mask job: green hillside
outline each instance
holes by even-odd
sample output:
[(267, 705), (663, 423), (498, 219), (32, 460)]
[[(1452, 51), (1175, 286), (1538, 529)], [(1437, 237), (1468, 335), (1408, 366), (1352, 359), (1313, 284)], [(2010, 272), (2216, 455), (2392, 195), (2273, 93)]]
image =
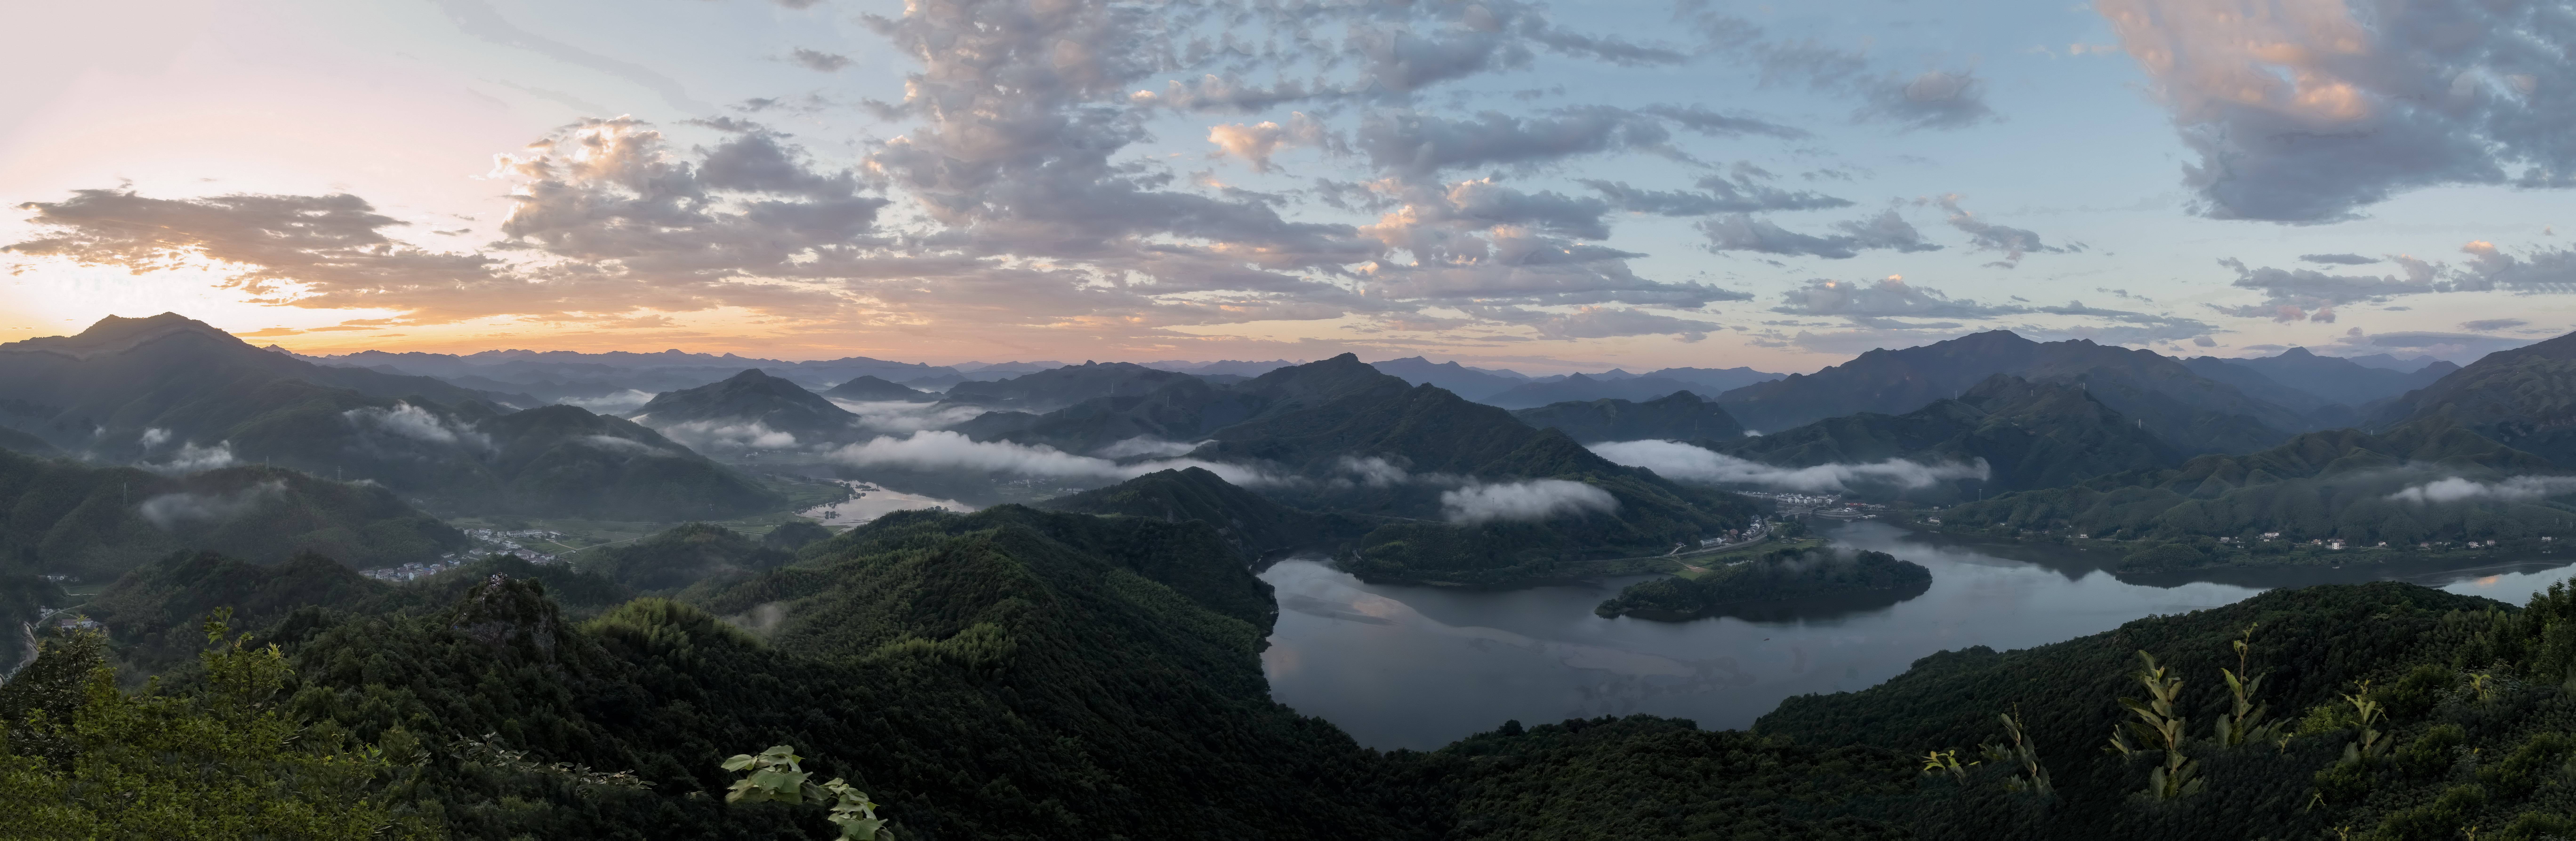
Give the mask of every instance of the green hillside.
[(318, 553), (361, 568), (398, 565), (465, 548), (464, 535), (409, 506), (393, 492), (376, 485), (334, 482), (279, 468), (241, 466), (172, 477), (130, 468), (101, 468), (0, 452), (0, 562), (10, 569), (68, 575), (84, 581), (107, 581), (150, 560), (179, 551), (207, 550), (270, 564), (304, 552)]
[(2567, 423), (2576, 416), (2576, 333), (2523, 347), (2492, 353), (2420, 389), (2406, 393), (2381, 407), (2372, 421), (2384, 427), (2441, 417), (2515, 448), (2534, 453), (2563, 466), (2576, 467), (2576, 428)]
[(1744, 428), (1722, 408), (1686, 390), (1643, 402), (1614, 399), (1556, 403), (1512, 412), (1512, 416), (1533, 427), (1556, 429), (1582, 443), (1637, 440), (1727, 440), (1743, 436)]
[(2176, 449), (2128, 417), (2102, 404), (2089, 390), (2066, 384), (2037, 384), (2013, 375), (1994, 375), (1959, 395), (1901, 415), (1862, 413), (1829, 419), (1766, 435), (1694, 442), (1720, 453), (1786, 467), (1867, 463), (1901, 458), (1924, 464), (1985, 462), (1990, 478), (1958, 480), (1924, 488), (1858, 486), (1853, 489), (1867, 496), (1906, 498), (1937, 505), (2010, 491), (2063, 486), (2105, 474), (2174, 466), (2182, 460)]
[(1884, 592), (1899, 599), (1921, 594), (1930, 585), (1931, 573), (1921, 565), (1880, 552), (1862, 551), (1848, 557), (1833, 553), (1787, 547), (1737, 562), (1709, 568), (1704, 575), (1658, 578), (1632, 584), (1598, 606), (1595, 613), (1608, 619), (1626, 615), (1664, 621), (1681, 621), (1736, 612), (1758, 603)]
[(1347, 515), (1311, 513), (1293, 509), (1233, 485), (1201, 467), (1153, 472), (1115, 485), (1045, 501), (1039, 507), (1052, 510), (1103, 515), (1122, 515), (1178, 522), (1193, 520), (1212, 525), (1235, 550), (1250, 561), (1278, 551), (1305, 549), (1332, 551), (1378, 525), (1373, 519)]
[[(455, 838), (824, 837), (816, 807), (725, 805), (722, 757), (783, 742), (804, 756), (804, 769), (866, 790), (899, 839), (1118, 837), (1477, 839), (1533, 838), (2098, 839), (2242, 838), (2539, 839), (2576, 831), (2565, 763), (2576, 754), (2576, 595), (2557, 587), (2522, 609), (2397, 583), (2293, 589), (2028, 650), (1943, 652), (1870, 690), (1790, 699), (1746, 734), (1642, 716), (1500, 726), (1429, 753), (1365, 751), (1329, 724), (1271, 702), (1258, 656), (1276, 608), (1224, 537), (1205, 523), (1043, 512), (1009, 505), (973, 515), (904, 512), (809, 548), (802, 561), (673, 601), (643, 598), (579, 622), (540, 580), (485, 575), (434, 585), (454, 599), (361, 612), (286, 604), (346, 593), (278, 582), (289, 574), (194, 561), (167, 569), (158, 616), (232, 598), (286, 612), (243, 651), (274, 641), (288, 672), (268, 708), (297, 740), (263, 742), (293, 752), (372, 744), (385, 769), (327, 786), (279, 786), (258, 804), (263, 811), (366, 794), (390, 823), (423, 822)], [(180, 796), (243, 774), (312, 773), (270, 763), (192, 777), (200, 753), (136, 751), (158, 719), (102, 717), (145, 702), (81, 687), (96, 650), (61, 640), (0, 690), (0, 769), (19, 798), (0, 797), (0, 818), (27, 827), (33, 804), (111, 810), (134, 782), (100, 778), (76, 787), (49, 757), (159, 771)], [(226, 715), (240, 684), (182, 678), (161, 690), (214, 729), (250, 726)], [(2127, 755), (2105, 748), (2117, 724), (2143, 719), (2118, 700), (2169, 695), (2178, 745), (2126, 732)], [(2219, 669), (2260, 679), (2232, 697)], [(2140, 650), (2167, 672), (2142, 686)], [(36, 711), (89, 729), (52, 729), (29, 718)], [(209, 801), (197, 821), (248, 805)]]
[[(2544, 500), (2560, 489), (2553, 485), (2505, 486), (2513, 477), (2556, 472), (2548, 460), (2497, 443), (2439, 418), (2374, 435), (2356, 430), (2307, 433), (2271, 449), (2240, 456), (2206, 455), (2171, 469), (2135, 471), (2091, 479), (2071, 487), (2026, 491), (1953, 507), (1938, 514), (1946, 528), (2086, 534), (2096, 538), (2173, 540), (2197, 537), (2229, 537), (2260, 550), (2262, 533), (2273, 532), (2286, 542), (2337, 539), (2364, 545), (2537, 537), (2544, 534), (2576, 534), (2576, 512)], [(2424, 494), (2430, 483), (2450, 480), (2458, 495)]]

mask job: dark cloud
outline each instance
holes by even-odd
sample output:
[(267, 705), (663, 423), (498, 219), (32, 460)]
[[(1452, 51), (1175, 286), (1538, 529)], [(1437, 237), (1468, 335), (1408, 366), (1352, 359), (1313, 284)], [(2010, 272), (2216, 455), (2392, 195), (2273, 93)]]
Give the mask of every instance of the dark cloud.
[(2184, 167), (2185, 182), (2199, 194), (2201, 213), (2219, 218), (2311, 223), (2351, 218), (2361, 208), (2405, 191), (2441, 184), (2512, 184), (2528, 187), (2576, 186), (2576, 29), (2557, 0), (2451, 0), (2369, 5), (2366, 18), (2338, 3), (2292, 13), (2271, 0), (2102, 0), (2098, 7), (2145, 68), (2198, 161)]
[(852, 65), (853, 60), (847, 56), (804, 48), (795, 48), (790, 55), (790, 62), (817, 72), (833, 73)]
[(2263, 291), (2268, 299), (2261, 304), (2230, 307), (2211, 305), (2216, 310), (2236, 317), (2263, 317), (2285, 322), (2313, 320), (2332, 323), (2335, 306), (2361, 302), (2379, 302), (2395, 296), (2447, 291), (2447, 287), (2432, 281), (2437, 267), (2419, 261), (2413, 264), (2410, 278), (2391, 275), (2335, 275), (2311, 269), (2252, 268), (2233, 258), (2218, 261), (2238, 274), (2232, 286)]
[(2459, 325), (2460, 329), (2478, 333), (2492, 332), (2526, 326), (2531, 322), (2522, 319), (2508, 318), (2488, 319), (2464, 322)]
[(1986, 264), (1991, 267), (2015, 268), (2027, 253), (2064, 253), (2081, 250), (2081, 246), (2051, 246), (2044, 244), (2038, 234), (2030, 230), (1995, 224), (1981, 220), (1958, 205), (1962, 197), (1956, 194), (1948, 194), (1938, 198), (1937, 203), (1946, 213), (1949, 224), (1970, 236), (1972, 250), (2001, 252), (2006, 255), (2001, 261)]
[(2576, 247), (2554, 249), (2536, 248), (2519, 255), (2505, 251), (2487, 241), (2473, 241), (2460, 250), (2470, 256), (2468, 264), (2451, 273), (2452, 285), (2463, 291), (2501, 290), (2528, 293), (2561, 293), (2576, 292)]
[(1469, 119), (1453, 119), (1416, 112), (1371, 114), (1356, 132), (1354, 144), (1379, 169), (1410, 176), (1425, 176), (1449, 168), (1549, 163), (1576, 155), (1664, 148), (1670, 136), (1660, 121), (1612, 106), (1575, 106), (1529, 116), (1515, 116), (1487, 110)]
[(1699, 216), (1720, 213), (1738, 213), (1826, 209), (1850, 206), (1847, 200), (1808, 191), (1789, 191), (1756, 181), (1746, 175), (1729, 178), (1713, 175), (1696, 182), (1703, 192), (1661, 191), (1634, 188), (1623, 182), (1583, 179), (1577, 181), (1601, 194), (1611, 205), (1622, 211), (1670, 216)]
[(1766, 83), (1792, 83), (1861, 101), (1854, 119), (1891, 122), (1913, 129), (1959, 129), (1999, 118), (1984, 101), (1984, 83), (1969, 70), (1930, 70), (1908, 73), (1874, 67), (1866, 53), (1830, 47), (1810, 41), (1776, 40), (1751, 20), (1711, 10), (1705, 0), (1686, 0), (1680, 14), (1699, 29), (1712, 53), (1755, 67)]
[(2364, 265), (2378, 263), (2378, 259), (2350, 253), (2328, 253), (2324, 254), (2306, 254), (2299, 257), (2301, 261), (2323, 264), (2340, 265)]
[(1653, 105), (1638, 109), (1639, 113), (1662, 118), (1694, 132), (1711, 136), (1732, 137), (1751, 135), (1760, 135), (1788, 139), (1802, 139), (1812, 136), (1810, 132), (1748, 116), (1723, 114), (1698, 106)]
[(1870, 282), (1814, 280), (1785, 294), (1783, 304), (1772, 311), (1790, 315), (1835, 316), (1857, 319), (1914, 318), (1983, 318), (2032, 312), (2028, 307), (1982, 305), (1971, 299), (1953, 299), (1936, 289), (1911, 285), (1896, 277)]
[(1749, 251), (1772, 254), (1845, 259), (1856, 256), (1862, 250), (1885, 249), (1911, 253), (1940, 249), (1922, 239), (1918, 230), (1891, 209), (1870, 218), (1833, 223), (1833, 228), (1841, 233), (1819, 236), (1792, 232), (1773, 223), (1741, 213), (1722, 215), (1703, 220), (1695, 225), (1707, 238), (1713, 251)]

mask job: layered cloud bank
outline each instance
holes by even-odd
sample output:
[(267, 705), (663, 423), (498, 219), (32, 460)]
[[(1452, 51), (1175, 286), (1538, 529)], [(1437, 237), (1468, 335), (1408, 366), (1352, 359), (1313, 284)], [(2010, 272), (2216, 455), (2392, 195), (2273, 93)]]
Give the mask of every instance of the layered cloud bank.
[(1855, 464), (1828, 464), (1797, 468), (1781, 467), (1743, 459), (1678, 442), (1648, 440), (1592, 444), (1588, 449), (1618, 464), (1648, 468), (1669, 478), (1720, 484), (1749, 485), (1786, 491), (1845, 492), (1857, 485), (1891, 485), (1908, 489), (1927, 487), (1941, 481), (1989, 478), (1991, 470), (1982, 460), (1973, 465), (1953, 463), (1927, 464), (1901, 459)]
[(884, 467), (925, 471), (949, 470), (1059, 478), (1119, 481), (1167, 469), (1204, 468), (1237, 485), (1273, 484), (1280, 479), (1253, 467), (1192, 459), (1164, 459), (1124, 463), (1105, 458), (1067, 453), (1051, 447), (1004, 442), (977, 442), (960, 433), (927, 429), (905, 437), (881, 436), (866, 442), (841, 446), (822, 454), (825, 460), (857, 467)]
[(1605, 490), (1580, 482), (1550, 479), (1499, 483), (1473, 483), (1441, 494), (1444, 517), (1453, 522), (1468, 524), (1498, 520), (1538, 520), (1583, 513), (1612, 513), (1618, 509), (1618, 500)]
[(2497, 482), (2483, 482), (2457, 477), (2446, 478), (2408, 487), (2389, 495), (2389, 500), (2427, 504), (2482, 500), (2505, 501), (2526, 501), (2567, 494), (2576, 493), (2576, 477), (2552, 476), (2516, 476)]

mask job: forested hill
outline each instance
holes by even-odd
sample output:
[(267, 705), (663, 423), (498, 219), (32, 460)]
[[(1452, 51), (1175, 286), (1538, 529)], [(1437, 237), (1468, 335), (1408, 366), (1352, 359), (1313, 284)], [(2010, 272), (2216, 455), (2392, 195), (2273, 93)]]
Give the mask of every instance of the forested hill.
[(1991, 475), (1927, 488), (1857, 487), (1864, 493), (1907, 496), (1924, 502), (1945, 503), (2010, 491), (2063, 486), (2102, 475), (2176, 466), (2183, 460), (2175, 448), (2131, 418), (2104, 406), (2089, 390), (2070, 383), (2036, 384), (2016, 376), (1997, 374), (1953, 397), (1901, 415), (1858, 413), (1756, 437), (1737, 436), (1698, 442), (1700, 446), (1738, 457), (1789, 467), (1865, 463), (1905, 458), (1923, 464), (1986, 462)]
[(1555, 403), (1511, 412), (1514, 417), (1533, 427), (1558, 429), (1581, 443), (1640, 440), (1729, 440), (1743, 436), (1744, 428), (1722, 408), (1689, 391), (1676, 391), (1660, 398), (1640, 402), (1607, 398), (1587, 401)]
[(1100, 363), (1087, 361), (1081, 365), (1055, 368), (995, 381), (971, 381), (958, 383), (945, 393), (948, 400), (1000, 409), (1037, 412), (1049, 411), (1099, 396), (1133, 396), (1146, 394), (1179, 381), (1200, 379), (1194, 375), (1155, 369), (1129, 363)]
[(1202, 467), (1158, 471), (1114, 485), (1042, 502), (1039, 508), (1080, 513), (1142, 517), (1173, 522), (1194, 520), (1208, 524), (1249, 561), (1278, 551), (1308, 549), (1332, 552), (1380, 524), (1376, 519), (1340, 514), (1317, 514), (1291, 508), (1231, 484)]
[(365, 569), (423, 560), (466, 546), (462, 533), (414, 509), (382, 486), (331, 481), (280, 468), (240, 466), (172, 477), (130, 468), (102, 468), (0, 452), (0, 554), (0, 572), (65, 575), (87, 582), (106, 582), (153, 559), (184, 550), (211, 550), (263, 563), (280, 562), (300, 552), (316, 552)]
[(659, 429), (690, 425), (758, 425), (762, 430), (787, 433), (804, 442), (829, 441), (853, 435), (857, 416), (791, 381), (769, 375), (757, 369), (747, 369), (727, 379), (699, 387), (660, 393), (630, 416), (634, 420)]
[(2428, 418), (2444, 418), (2514, 447), (2543, 456), (2560, 465), (2576, 469), (2576, 416), (2576, 332), (2528, 346), (2492, 353), (2416, 391), (2409, 392), (2381, 407), (2371, 421), (2387, 427)]
[(0, 345), (0, 401), (11, 401), (21, 430), (68, 449), (92, 450), (119, 462), (144, 455), (150, 444), (139, 442), (150, 428), (179, 441), (198, 439), (210, 445), (230, 427), (275, 405), (244, 404), (244, 397), (281, 382), (295, 381), (376, 401), (410, 399), (449, 405), (491, 397), (429, 377), (392, 375), (365, 369), (322, 366), (254, 346), (203, 323), (170, 313), (139, 319), (107, 317), (76, 336), (38, 338)]
[(1996, 374), (2016, 374), (2034, 382), (2075, 384), (2093, 391), (2093, 396), (2186, 452), (2246, 452), (2277, 444), (2293, 432), (2321, 427), (2324, 422), (2194, 373), (2179, 361), (2148, 351), (2096, 344), (2086, 339), (2040, 344), (2006, 331), (1992, 331), (1919, 347), (1869, 351), (1845, 363), (1808, 374), (1742, 387), (1719, 395), (1717, 401), (1750, 428), (1769, 432), (1860, 412), (1903, 414), (1959, 393)]
[(641, 426), (568, 405), (511, 410), (434, 379), (316, 365), (249, 345), (198, 322), (165, 314), (148, 319), (108, 319), (77, 337), (30, 340), (0, 347), (0, 415), (41, 420), (29, 430), (98, 461), (142, 464), (173, 473), (256, 462), (346, 480), (369, 480), (440, 510), (644, 520), (737, 515), (783, 505), (779, 495)]
[[(180, 825), (338, 815), (389, 838), (828, 837), (819, 806), (725, 804), (723, 757), (787, 743), (818, 778), (844, 777), (871, 796), (899, 839), (1126, 837), (1453, 839), (1558, 838), (2058, 839), (2287, 838), (2539, 838), (2576, 832), (2563, 766), (2575, 753), (2575, 596), (2555, 589), (2522, 610), (2402, 584), (2308, 587), (2019, 652), (1944, 652), (1873, 690), (1790, 700), (1746, 734), (1645, 717), (1501, 726), (1430, 753), (1371, 751), (1269, 699), (1258, 654), (1276, 612), (1267, 589), (1207, 524), (1041, 512), (1006, 505), (976, 514), (898, 513), (808, 549), (797, 563), (674, 601), (644, 598), (576, 622), (537, 580), (479, 574), (438, 605), (375, 611), (292, 610), (242, 647), (218, 646), (204, 662), (218, 680), (177, 679), (163, 705), (82, 684), (100, 649), (63, 642), (0, 688), (0, 817), (66, 834), (152, 835), (130, 804), (142, 785), (188, 808)], [(2104, 750), (2115, 724), (2137, 719), (2117, 699), (2170, 695), (2176, 729), (2124, 733), (2128, 754)], [(2250, 677), (2239, 705), (2218, 669)], [(36, 712), (86, 727), (63, 731), (30, 723)], [(251, 668), (273, 641), (281, 673)], [(171, 569), (174, 585), (221, 564)], [(213, 739), (254, 729), (298, 738)], [(58, 807), (30, 824), (26, 804)]]
[[(1946, 526), (2083, 533), (2094, 537), (2176, 539), (2198, 536), (2250, 538), (2275, 531), (2292, 541), (2338, 538), (2367, 545), (2383, 541), (2402, 547), (2425, 541), (2528, 537), (2576, 533), (2576, 512), (2544, 501), (2544, 484), (2525, 491), (2499, 491), (2512, 477), (2559, 472), (2546, 459), (2502, 445), (2438, 417), (2375, 434), (2352, 430), (2307, 433), (2274, 448), (2241, 456), (2205, 455), (2172, 469), (2137, 471), (2095, 478), (2070, 487), (2024, 491), (1957, 506), (1939, 514)], [(2451, 482), (2428, 493), (2428, 485)]]

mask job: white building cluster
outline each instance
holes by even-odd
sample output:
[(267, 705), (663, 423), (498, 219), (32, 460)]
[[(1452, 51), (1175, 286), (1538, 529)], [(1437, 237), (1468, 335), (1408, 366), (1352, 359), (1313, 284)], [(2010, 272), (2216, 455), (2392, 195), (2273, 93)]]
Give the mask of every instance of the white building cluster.
[(564, 535), (559, 532), (543, 530), (517, 530), (471, 529), (464, 532), (475, 544), (472, 549), (443, 555), (435, 560), (405, 564), (401, 566), (363, 571), (363, 575), (374, 579), (391, 582), (411, 581), (445, 572), (476, 560), (495, 555), (508, 555), (536, 564), (552, 564), (559, 560), (558, 555), (541, 552), (523, 544), (519, 540), (560, 540)]

